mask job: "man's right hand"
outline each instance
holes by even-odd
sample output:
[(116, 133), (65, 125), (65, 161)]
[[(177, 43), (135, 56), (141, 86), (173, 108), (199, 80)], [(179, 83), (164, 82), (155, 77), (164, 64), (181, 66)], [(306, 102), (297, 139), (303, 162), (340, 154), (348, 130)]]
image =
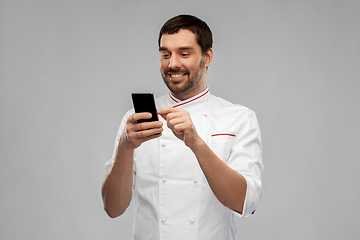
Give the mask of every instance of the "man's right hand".
[(144, 142), (161, 136), (163, 129), (163, 123), (160, 121), (146, 122), (138, 123), (137, 121), (141, 119), (151, 119), (151, 113), (135, 113), (128, 118), (127, 121), (126, 126), (123, 131), (115, 154), (114, 163), (106, 176), (102, 186), (102, 196), (105, 210), (109, 216), (113, 218), (123, 214), (126, 209), (129, 205), (132, 197), (133, 177), (133, 169), (134, 149), (141, 145)]
[(124, 130), (122, 138), (125, 144), (134, 149), (140, 146), (144, 142), (161, 136), (163, 129), (163, 123), (160, 121), (147, 122), (137, 123), (138, 120), (143, 119), (151, 119), (151, 113), (135, 113), (127, 119), (127, 125)]

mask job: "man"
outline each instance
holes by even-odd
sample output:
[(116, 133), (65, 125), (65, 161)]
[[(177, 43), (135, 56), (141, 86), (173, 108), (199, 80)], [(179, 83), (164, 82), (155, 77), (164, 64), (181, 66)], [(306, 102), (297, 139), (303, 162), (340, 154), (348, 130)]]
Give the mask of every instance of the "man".
[(213, 60), (212, 41), (212, 34), (206, 23), (196, 17), (187, 15), (179, 15), (167, 21), (162, 28), (159, 35), (160, 66), (162, 78), (169, 89), (170, 93), (156, 100), (160, 121), (137, 123), (137, 120), (151, 117), (151, 113), (135, 113), (132, 109), (125, 115), (119, 129), (113, 157), (107, 164), (109, 169), (102, 186), (102, 193), (105, 211), (112, 217), (117, 217), (124, 212), (133, 198), (135, 210), (134, 239), (179, 239), (183, 240), (198, 239), (204, 240), (235, 239), (236, 225), (234, 216), (245, 217), (254, 212), (262, 195), (261, 175), (263, 168), (261, 157), (261, 147), (260, 132), (255, 114), (249, 109), (240, 105), (236, 105), (210, 94), (206, 84), (206, 70)]

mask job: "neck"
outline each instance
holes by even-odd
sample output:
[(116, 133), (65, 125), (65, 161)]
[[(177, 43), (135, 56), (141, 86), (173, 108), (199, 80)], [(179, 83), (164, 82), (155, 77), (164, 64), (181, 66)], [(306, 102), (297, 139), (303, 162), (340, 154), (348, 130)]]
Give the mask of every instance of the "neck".
[(171, 92), (173, 96), (182, 101), (186, 100), (187, 99), (191, 98), (199, 94), (204, 91), (205, 91), (206, 87), (207, 89), (206, 83), (203, 87), (202, 85), (200, 89), (199, 87), (197, 91), (192, 91), (188, 93), (175, 93)]

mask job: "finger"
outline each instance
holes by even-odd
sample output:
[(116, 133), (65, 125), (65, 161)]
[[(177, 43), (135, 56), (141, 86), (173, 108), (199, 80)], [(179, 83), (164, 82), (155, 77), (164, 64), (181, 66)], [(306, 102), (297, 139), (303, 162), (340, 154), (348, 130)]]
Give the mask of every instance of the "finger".
[(133, 126), (134, 131), (141, 131), (151, 129), (158, 128), (163, 126), (163, 123), (160, 121), (155, 121), (151, 122), (146, 122), (134, 124), (134, 128)]
[(170, 112), (172, 113), (168, 113), (167, 116), (166, 120), (168, 121), (179, 118), (184, 119), (186, 118), (186, 113), (184, 112)]
[(170, 129), (174, 129), (175, 126), (179, 124), (182, 124), (186, 122), (186, 119), (182, 117), (178, 117), (170, 118), (169, 115), (167, 121), (167, 125)]
[(165, 115), (169, 113), (174, 111), (176, 109), (172, 107), (166, 107), (161, 109), (160, 108), (157, 112), (159, 113), (157, 114), (163, 115), (164, 114)]
[(162, 136), (162, 129), (158, 129), (160, 130), (154, 131), (155, 130), (149, 131), (146, 133), (151, 135), (146, 136), (142, 137), (139, 138), (139, 136), (136, 137), (137, 133), (133, 132), (128, 134), (127, 137), (128, 141), (132, 143), (135, 147), (135, 148), (141, 145), (142, 143), (152, 139), (158, 138), (158, 137)]
[(183, 122), (175, 125), (174, 126), (174, 131), (178, 133), (182, 132), (190, 127), (189, 124)]
[(156, 112), (160, 115), (161, 115), (161, 117), (165, 120), (167, 119), (167, 115), (172, 112), (176, 111), (178, 109), (176, 109), (172, 107), (168, 107), (160, 109)]
[(135, 122), (136, 124), (138, 120), (143, 119), (150, 119), (152, 115), (151, 113), (147, 112), (143, 112), (141, 113), (133, 113), (135, 114), (131, 115), (130, 120), (130, 122), (135, 124)]
[(164, 128), (160, 127), (158, 128), (154, 128), (146, 130), (139, 131), (135, 132), (128, 133), (128, 137), (131, 139), (135, 140), (136, 139), (143, 139), (141, 140), (146, 141), (147, 138), (153, 136), (153, 135), (157, 135), (162, 133), (163, 129)]
[(162, 134), (163, 133), (157, 133), (159, 134), (154, 134), (144, 138), (142, 138), (142, 142), (146, 142), (146, 141), (160, 137)]

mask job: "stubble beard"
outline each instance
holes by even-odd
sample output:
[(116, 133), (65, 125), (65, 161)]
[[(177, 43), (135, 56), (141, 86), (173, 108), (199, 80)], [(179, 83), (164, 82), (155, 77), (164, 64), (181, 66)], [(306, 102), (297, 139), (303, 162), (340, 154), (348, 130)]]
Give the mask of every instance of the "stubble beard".
[[(181, 94), (185, 94), (189, 92), (195, 88), (199, 83), (203, 75), (204, 69), (204, 59), (203, 57), (201, 61), (200, 61), (198, 70), (192, 77), (187, 69), (183, 68), (182, 68), (175, 70), (168, 68), (164, 71), (160, 68), (161, 74), (162, 77), (164, 82), (168, 88), (172, 93), (176, 95)], [(169, 72), (174, 73), (172, 74), (180, 73), (184, 73), (188, 76), (186, 82), (181, 81), (183, 82), (176, 83), (171, 81), (170, 79)]]

